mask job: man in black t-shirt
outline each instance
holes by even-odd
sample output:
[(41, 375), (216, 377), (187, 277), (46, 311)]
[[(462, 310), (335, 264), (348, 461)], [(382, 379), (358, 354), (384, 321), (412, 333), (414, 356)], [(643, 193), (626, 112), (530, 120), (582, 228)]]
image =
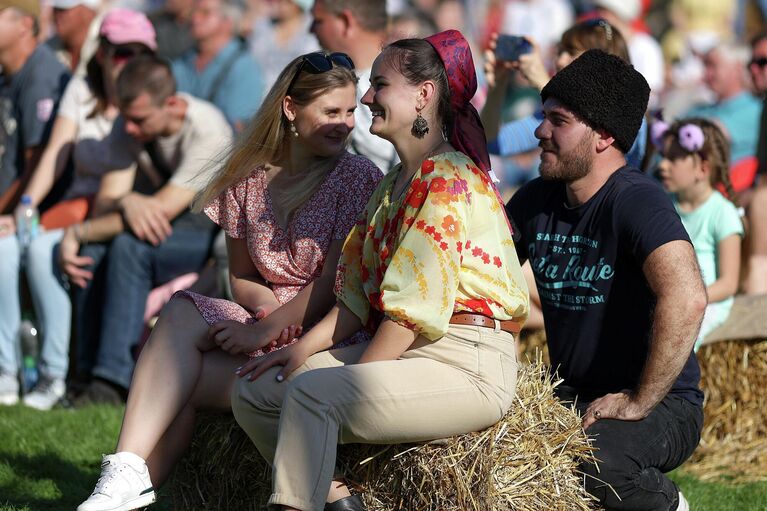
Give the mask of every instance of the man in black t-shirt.
[(622, 60), (597, 50), (587, 52), (557, 74), (542, 91), (545, 118), (536, 131), (542, 149), (540, 177), (517, 192), (506, 207), (519, 238), (516, 245), (520, 260), (530, 260), (541, 299), (552, 366), (565, 381), (558, 391), (562, 400), (576, 400), (587, 433), (593, 434), (598, 466), (583, 464), (586, 488), (608, 509), (686, 510), (688, 505), (675, 484), (663, 474), (679, 466), (696, 448), (702, 424), (702, 394), (698, 387), (699, 369), (692, 349), (708, 301), (692, 246), (671, 201), (657, 183), (639, 171), (626, 166), (624, 154), (632, 145), (648, 102), (649, 88), (640, 74)]

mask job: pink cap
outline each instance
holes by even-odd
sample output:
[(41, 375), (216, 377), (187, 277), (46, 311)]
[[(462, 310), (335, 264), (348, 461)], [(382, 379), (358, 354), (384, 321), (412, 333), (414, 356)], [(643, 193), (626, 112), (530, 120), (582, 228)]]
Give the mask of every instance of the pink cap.
[(153, 26), (145, 14), (128, 9), (119, 8), (110, 11), (105, 15), (100, 28), (100, 35), (104, 37), (113, 44), (117, 45), (133, 43), (141, 43), (153, 50), (157, 50), (156, 34)]

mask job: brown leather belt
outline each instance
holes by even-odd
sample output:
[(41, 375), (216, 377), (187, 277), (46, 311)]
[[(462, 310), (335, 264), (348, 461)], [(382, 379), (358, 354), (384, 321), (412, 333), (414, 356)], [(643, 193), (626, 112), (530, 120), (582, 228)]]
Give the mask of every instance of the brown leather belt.
[[(453, 315), (448, 323), (452, 324), (476, 326), (480, 326), (490, 328), (495, 328), (495, 323), (497, 320), (480, 314), (459, 312)], [(502, 330), (514, 334), (521, 332), (522, 327), (521, 323), (511, 320), (502, 321), (498, 320), (501, 331)]]

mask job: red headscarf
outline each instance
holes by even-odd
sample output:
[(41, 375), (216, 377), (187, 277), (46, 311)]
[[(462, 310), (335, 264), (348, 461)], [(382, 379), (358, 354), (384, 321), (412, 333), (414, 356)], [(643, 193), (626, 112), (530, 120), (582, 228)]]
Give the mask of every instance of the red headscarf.
[(490, 162), (485, 134), (478, 113), (470, 101), (473, 97), (477, 89), (477, 82), (472, 55), (469, 44), (462, 34), (456, 30), (447, 30), (425, 38), (434, 48), (440, 57), (446, 70), (451, 97), (451, 105), (454, 111), (451, 134), (449, 142), (457, 149), (471, 158), (478, 167), (492, 178)]

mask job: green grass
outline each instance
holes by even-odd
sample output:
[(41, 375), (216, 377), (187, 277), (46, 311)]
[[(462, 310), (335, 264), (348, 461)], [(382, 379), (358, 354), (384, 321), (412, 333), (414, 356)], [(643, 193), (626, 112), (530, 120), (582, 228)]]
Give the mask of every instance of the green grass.
[[(17, 511), (72, 510), (89, 495), (99, 474), (101, 454), (113, 451), (123, 411), (117, 407), (94, 407), (81, 410), (56, 410), (49, 412), (39, 412), (19, 406), (11, 407), (0, 406), (0, 511)], [(702, 482), (685, 473), (683, 468), (672, 474), (672, 478), (679, 484), (694, 511), (750, 511), (767, 510), (767, 483), (735, 485), (725, 483)], [(170, 508), (167, 499), (161, 499), (161, 504), (155, 508)]]

